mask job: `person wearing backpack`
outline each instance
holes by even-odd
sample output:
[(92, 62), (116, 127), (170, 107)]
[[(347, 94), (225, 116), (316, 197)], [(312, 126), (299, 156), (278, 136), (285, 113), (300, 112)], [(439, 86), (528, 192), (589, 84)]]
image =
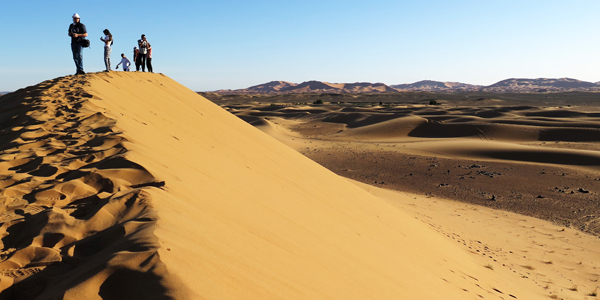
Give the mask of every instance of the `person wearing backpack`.
[(83, 45), (83, 41), (88, 35), (85, 25), (80, 22), (80, 17), (76, 12), (72, 17), (74, 23), (70, 24), (68, 34), (71, 38), (71, 47), (73, 55), (73, 59), (75, 63), (77, 71), (76, 70), (76, 75), (80, 75), (85, 74), (83, 67), (83, 57), (82, 53)]
[(141, 60), (139, 50), (137, 47), (134, 47), (133, 52), (134, 62), (136, 66), (136, 72), (139, 71), (140, 66), (141, 62), (140, 62)]
[(111, 69), (111, 60), (110, 62), (111, 47), (113, 43), (113, 39), (112, 35), (108, 29), (106, 29), (102, 32), (106, 35), (103, 39), (101, 36), (100, 40), (105, 43), (104, 44), (104, 60), (106, 68), (106, 72), (110, 71)]
[(145, 34), (142, 34), (140, 40), (138, 40), (139, 53), (138, 55), (140, 59), (140, 63), (142, 68), (142, 72), (145, 72), (148, 43), (145, 37)]

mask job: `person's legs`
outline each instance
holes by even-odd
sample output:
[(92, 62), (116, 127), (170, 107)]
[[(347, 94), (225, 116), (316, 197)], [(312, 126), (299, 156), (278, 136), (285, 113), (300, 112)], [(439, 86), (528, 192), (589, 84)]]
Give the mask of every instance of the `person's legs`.
[(145, 72), (146, 58), (146, 54), (142, 54), (140, 55), (141, 59), (140, 61), (141, 63), (142, 72)]
[(141, 57), (139, 54), (135, 60), (136, 70), (137, 71), (139, 71), (141, 63)]
[(107, 47), (105, 47), (104, 50), (104, 60), (106, 68), (106, 71), (110, 71), (111, 69), (111, 63), (110, 58), (111, 52), (111, 48)]
[(73, 54), (73, 58), (76, 66), (77, 72), (77, 74), (84, 73), (83, 66), (82, 46), (81, 44), (77, 43), (72, 43), (71, 46)]
[(146, 60), (146, 62), (147, 68), (149, 72), (153, 72), (152, 65), (151, 63), (152, 59), (151, 57), (147, 57)]

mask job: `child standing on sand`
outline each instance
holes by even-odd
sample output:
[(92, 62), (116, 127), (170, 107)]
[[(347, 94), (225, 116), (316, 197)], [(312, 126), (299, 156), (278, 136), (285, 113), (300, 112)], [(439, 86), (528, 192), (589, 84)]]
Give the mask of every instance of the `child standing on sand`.
[(129, 68), (131, 64), (128, 58), (125, 57), (124, 53), (121, 54), (122, 59), (120, 63), (118, 65), (117, 63), (116, 69), (118, 69), (119, 65), (123, 64), (123, 70), (126, 71), (130, 71), (130, 68)]

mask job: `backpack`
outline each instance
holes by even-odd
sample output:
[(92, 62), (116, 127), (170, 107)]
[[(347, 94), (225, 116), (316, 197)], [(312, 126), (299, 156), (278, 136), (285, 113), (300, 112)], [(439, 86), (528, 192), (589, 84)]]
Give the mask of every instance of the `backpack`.
[(91, 42), (90, 41), (89, 39), (83, 38), (82, 40), (81, 38), (81, 43), (82, 47), (86, 48), (90, 47)]

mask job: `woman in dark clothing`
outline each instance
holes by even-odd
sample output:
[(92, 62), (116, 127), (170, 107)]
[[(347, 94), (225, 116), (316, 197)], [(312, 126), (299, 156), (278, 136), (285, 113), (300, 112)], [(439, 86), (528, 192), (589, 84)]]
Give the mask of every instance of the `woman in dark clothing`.
[(136, 67), (136, 71), (139, 71), (141, 64), (141, 58), (139, 54), (139, 49), (136, 47), (134, 47), (133, 53), (134, 60)]

